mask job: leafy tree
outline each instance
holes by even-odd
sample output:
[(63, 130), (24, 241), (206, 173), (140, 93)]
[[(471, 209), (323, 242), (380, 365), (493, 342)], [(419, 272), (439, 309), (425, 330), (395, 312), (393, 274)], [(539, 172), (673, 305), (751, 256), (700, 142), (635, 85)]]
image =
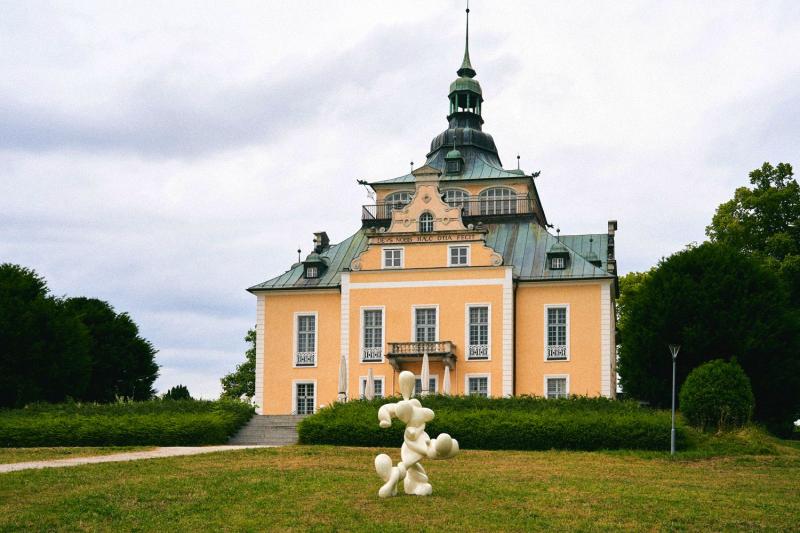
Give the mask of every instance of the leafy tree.
[(690, 372), (681, 388), (679, 398), (682, 413), (689, 423), (702, 429), (715, 428), (720, 431), (742, 426), (749, 421), (753, 410), (754, 398), (749, 378), (735, 360), (729, 362), (718, 359), (700, 365)]
[(164, 395), (163, 399), (168, 400), (192, 400), (192, 398), (187, 387), (183, 385), (178, 385), (169, 389)]
[(237, 366), (234, 372), (227, 374), (220, 380), (223, 388), (221, 398), (226, 398), (239, 399), (243, 394), (251, 398), (255, 396), (255, 369), (256, 347), (256, 333), (255, 329), (249, 329), (244, 339), (249, 345), (245, 353), (245, 361)]
[(8, 263), (0, 264), (0, 407), (17, 407), (36, 401), (60, 402), (68, 398), (81, 398), (88, 385), (91, 361), (89, 355), (90, 336), (88, 330), (66, 307), (62, 300), (50, 296), (45, 280), (32, 270)]
[(152, 398), (154, 394), (153, 384), (158, 375), (158, 366), (155, 361), (156, 351), (150, 342), (139, 336), (138, 327), (126, 312), (117, 314), (111, 305), (104, 301), (97, 299), (79, 297), (66, 299), (65, 304), (67, 310), (76, 316), (88, 330), (91, 338), (89, 353), (91, 360), (91, 374), (88, 386), (81, 398), (88, 401), (111, 402), (117, 397), (124, 397), (136, 400), (144, 400)]
[(670, 343), (681, 343), (677, 376), (678, 388), (692, 369), (709, 360), (736, 357), (751, 380), (756, 402), (756, 418), (785, 424), (800, 403), (800, 324), (791, 309), (783, 284), (776, 274), (757, 259), (722, 244), (705, 243), (675, 254), (660, 262), (625, 303), (625, 318), (620, 324), (623, 341), (620, 349), (618, 370), (625, 393), (658, 406), (668, 407), (671, 397), (671, 360), (667, 348)]
[(800, 305), (800, 186), (794, 178), (791, 164), (781, 163), (774, 167), (766, 161), (760, 169), (753, 170), (749, 175), (752, 188), (741, 187), (736, 190), (733, 198), (719, 206), (706, 232), (712, 241), (727, 244), (746, 253), (755, 255), (765, 260), (767, 264), (776, 269), (788, 283), (792, 293), (792, 299), (795, 305)]

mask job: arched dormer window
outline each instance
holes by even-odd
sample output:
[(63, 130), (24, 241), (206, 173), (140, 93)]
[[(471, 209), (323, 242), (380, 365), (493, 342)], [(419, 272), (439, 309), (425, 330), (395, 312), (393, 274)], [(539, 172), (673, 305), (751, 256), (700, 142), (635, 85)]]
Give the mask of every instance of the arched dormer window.
[(434, 220), (432, 213), (425, 212), (420, 216), (419, 221), (419, 231), (425, 233), (433, 232)]
[(479, 196), (480, 200), (480, 215), (491, 215), (514, 214), (517, 212), (516, 193), (513, 189), (502, 187), (494, 187), (482, 191)]
[(469, 206), (468, 202), (469, 198), (469, 194), (465, 191), (460, 189), (449, 189), (444, 192), (443, 199), (450, 207), (460, 207), (462, 210), (462, 214), (468, 214), (469, 210)]
[(403, 207), (409, 203), (411, 198), (411, 192), (407, 191), (397, 191), (399, 192), (394, 192), (386, 196), (384, 200), (385, 204), (390, 204), (396, 209)]

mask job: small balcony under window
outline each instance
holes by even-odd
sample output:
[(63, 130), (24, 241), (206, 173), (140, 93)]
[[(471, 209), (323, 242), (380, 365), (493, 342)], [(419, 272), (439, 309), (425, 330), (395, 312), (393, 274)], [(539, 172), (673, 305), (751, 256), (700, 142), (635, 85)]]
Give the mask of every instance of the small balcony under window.
[(295, 362), (296, 366), (314, 366), (316, 363), (316, 352), (297, 352), (296, 355)]

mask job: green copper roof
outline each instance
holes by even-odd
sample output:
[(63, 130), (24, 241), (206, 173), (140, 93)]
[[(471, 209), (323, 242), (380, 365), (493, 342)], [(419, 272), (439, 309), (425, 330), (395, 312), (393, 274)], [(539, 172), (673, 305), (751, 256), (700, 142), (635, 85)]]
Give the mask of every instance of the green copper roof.
[(482, 89), (478, 81), (472, 78), (468, 77), (460, 77), (453, 81), (450, 85), (449, 93), (451, 94), (458, 91), (470, 91), (480, 95), (482, 95)]
[[(566, 269), (550, 270), (547, 264), (547, 252), (557, 241), (556, 237), (550, 234), (540, 225), (530, 220), (486, 225), (488, 232), (485, 243), (503, 256), (503, 265), (512, 265), (514, 278), (521, 281), (535, 281), (585, 279), (609, 279), (614, 277), (606, 271), (606, 261), (600, 269), (591, 264), (579, 251), (588, 252), (589, 237), (594, 238), (593, 247), (601, 251), (600, 256), (604, 258), (607, 236), (601, 234), (562, 236), (561, 243), (572, 256)], [(304, 277), (302, 264), (298, 264), (279, 276), (249, 288), (248, 291), (326, 288), (337, 288), (340, 284), (341, 272), (349, 268), (352, 260), (367, 247), (366, 231), (362, 229), (343, 242), (331, 246), (320, 254), (330, 264), (320, 278), (308, 279)]]
[[(440, 182), (452, 181), (479, 180), (499, 178), (516, 178), (525, 177), (524, 171), (516, 169), (506, 170), (493, 164), (483, 152), (476, 150), (465, 150), (460, 153), (464, 159), (463, 169), (461, 173), (449, 175), (445, 174), (440, 177)], [(415, 183), (412, 173), (394, 178), (369, 183), (373, 185)], [(427, 164), (444, 171), (444, 160), (446, 155), (438, 151)]]

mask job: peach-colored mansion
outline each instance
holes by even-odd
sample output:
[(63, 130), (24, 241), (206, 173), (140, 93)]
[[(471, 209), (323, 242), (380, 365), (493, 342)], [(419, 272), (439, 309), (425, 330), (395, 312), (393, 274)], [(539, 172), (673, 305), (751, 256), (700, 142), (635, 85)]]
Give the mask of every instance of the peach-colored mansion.
[(407, 175), (369, 183), (376, 196), (375, 204), (362, 206), (361, 227), (347, 239), (332, 245), (324, 232), (316, 233), (314, 252), (282, 274), (248, 289), (257, 297), (256, 403), (260, 414), (308, 414), (331, 402), (361, 397), (371, 368), (376, 396), (399, 394), (397, 378), (401, 370), (409, 370), (420, 376), (423, 353), (429, 359), (429, 383), (418, 382), (419, 392), (500, 396), (531, 394), (557, 398), (572, 394), (614, 397), (616, 388), (615, 355), (615, 299), (617, 287), (614, 239), (617, 221), (610, 221), (606, 233), (579, 235), (552, 235), (536, 188), (535, 175), (503, 168), (492, 136), (482, 130), (483, 95), (466, 48), (457, 79), (450, 85), (448, 128), (433, 139), (425, 164)]

